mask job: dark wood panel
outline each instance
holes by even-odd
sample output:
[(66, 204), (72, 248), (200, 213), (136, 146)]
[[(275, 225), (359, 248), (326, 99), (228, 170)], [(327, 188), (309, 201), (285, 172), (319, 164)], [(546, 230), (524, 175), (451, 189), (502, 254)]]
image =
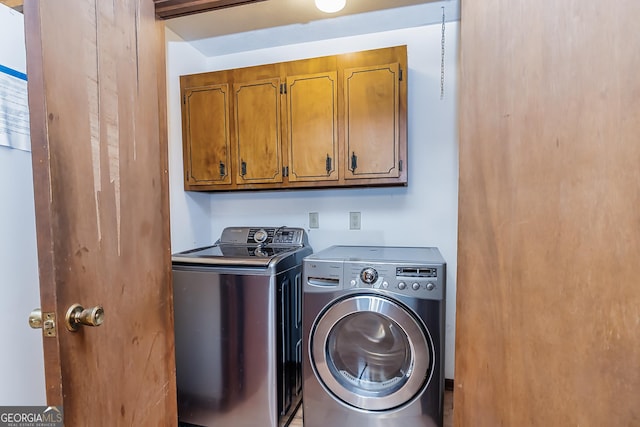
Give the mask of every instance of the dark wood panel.
[[(172, 302), (167, 161), (166, 93), (164, 25), (156, 20), (152, 1), (69, 0), (28, 2), (25, 7), (34, 181), (42, 309), (57, 313), (58, 338), (44, 338), (48, 404), (63, 404), (66, 425), (86, 425), (91, 422), (110, 425), (177, 425)], [(67, 308), (76, 302), (88, 307), (102, 304), (105, 312), (105, 324), (73, 333), (65, 329), (64, 318)]]
[[(55, 285), (56, 269), (53, 256), (55, 236), (54, 224), (55, 218), (54, 208), (48, 196), (48, 190), (51, 186), (51, 178), (49, 168), (50, 150), (46, 124), (47, 120), (47, 111), (45, 101), (45, 70), (39, 56), (43, 49), (40, 25), (40, 10), (32, 1), (27, 8), (25, 19), (25, 43), (27, 51), (27, 61), (30, 125), (34, 188), (34, 200), (36, 212), (36, 223), (39, 279), (40, 283), (40, 300), (42, 312), (56, 313), (56, 289)], [(58, 406), (63, 404), (62, 378), (59, 342), (54, 338), (43, 338), (46, 393), (47, 405)]]
[(153, 0), (155, 4), (156, 15), (163, 19), (171, 18), (220, 9), (254, 3), (266, 0)]
[(640, 4), (631, 0), (614, 3), (545, 0), (537, 2), (516, 3), (504, 0), (462, 3), (461, 34), (459, 242), (455, 387), (455, 426), (502, 426), (639, 425), (640, 411), (636, 398), (640, 393), (640, 288), (636, 285), (640, 272), (640, 190), (640, 143), (640, 82), (638, 78), (640, 39), (632, 35), (640, 14)]

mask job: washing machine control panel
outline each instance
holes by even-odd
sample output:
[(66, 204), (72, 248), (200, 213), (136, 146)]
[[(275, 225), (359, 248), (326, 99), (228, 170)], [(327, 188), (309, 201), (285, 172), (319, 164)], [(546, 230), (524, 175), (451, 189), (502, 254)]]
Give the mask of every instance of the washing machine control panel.
[(352, 262), (344, 264), (344, 288), (359, 289), (376, 289), (411, 296), (433, 299), (443, 299), (444, 291), (442, 284), (443, 266), (438, 265), (432, 266), (400, 266), (392, 264), (369, 264), (357, 262)]

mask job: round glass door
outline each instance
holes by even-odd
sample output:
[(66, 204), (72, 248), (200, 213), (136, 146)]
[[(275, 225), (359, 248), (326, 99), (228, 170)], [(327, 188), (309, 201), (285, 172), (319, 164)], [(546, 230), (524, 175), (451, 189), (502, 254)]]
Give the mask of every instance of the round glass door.
[(408, 310), (392, 300), (376, 295), (358, 295), (340, 301), (330, 307), (317, 319), (310, 341), (310, 349), (315, 373), (330, 392), (347, 404), (366, 410), (387, 410), (401, 405), (412, 399), (428, 382), (432, 365), (432, 355), (430, 339), (420, 324)]

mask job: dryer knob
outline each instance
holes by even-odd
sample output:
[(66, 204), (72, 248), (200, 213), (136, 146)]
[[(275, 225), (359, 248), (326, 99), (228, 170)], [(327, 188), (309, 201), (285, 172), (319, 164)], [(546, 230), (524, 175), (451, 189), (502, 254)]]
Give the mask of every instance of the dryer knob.
[(376, 282), (378, 278), (378, 272), (373, 268), (370, 267), (363, 269), (360, 274), (360, 277), (363, 282), (367, 284), (372, 284)]
[(427, 282), (426, 289), (429, 291), (431, 291), (435, 289), (435, 284), (430, 282), (428, 284)]
[(417, 291), (418, 290), (420, 289), (420, 284), (416, 282), (415, 281), (412, 285), (412, 289)]
[(402, 290), (406, 289), (406, 283), (404, 282), (399, 282), (398, 285), (398, 289)]

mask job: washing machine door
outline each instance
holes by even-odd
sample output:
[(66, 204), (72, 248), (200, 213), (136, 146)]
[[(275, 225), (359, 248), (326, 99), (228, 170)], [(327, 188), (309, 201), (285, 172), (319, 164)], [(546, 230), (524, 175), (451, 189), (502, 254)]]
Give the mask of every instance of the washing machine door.
[(309, 348), (313, 370), (320, 381), (332, 395), (347, 404), (363, 410), (382, 411), (400, 406), (410, 401), (428, 384), (433, 368), (433, 347), (429, 334), (411, 311), (398, 302), (380, 295), (356, 295), (341, 300), (330, 306), (316, 319), (309, 341)]

